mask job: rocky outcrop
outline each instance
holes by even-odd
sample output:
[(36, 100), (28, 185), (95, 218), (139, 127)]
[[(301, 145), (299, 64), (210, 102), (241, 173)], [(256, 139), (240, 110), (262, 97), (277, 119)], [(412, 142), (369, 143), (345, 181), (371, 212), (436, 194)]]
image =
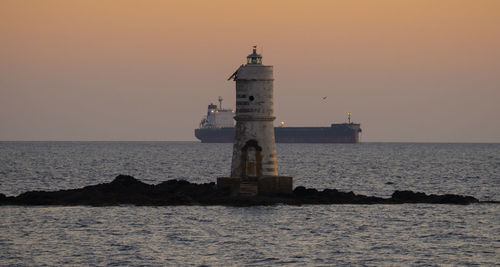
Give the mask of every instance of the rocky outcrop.
[(181, 180), (169, 180), (156, 185), (147, 184), (127, 175), (119, 175), (112, 182), (95, 185), (77, 189), (53, 191), (31, 191), (23, 193), (15, 197), (7, 197), (0, 193), (0, 205), (81, 205), (104, 206), (128, 204), (135, 205), (161, 206), (166, 205), (215, 205), (244, 206), (286, 204), (294, 205), (309, 204), (392, 204), (415, 203), (450, 204), (464, 204), (479, 203), (475, 197), (449, 194), (441, 195), (428, 195), (424, 193), (408, 191), (397, 191), (389, 198), (384, 198), (355, 194), (351, 192), (341, 192), (335, 189), (325, 189), (321, 191), (301, 186), (297, 187), (291, 195), (245, 196), (236, 196), (226, 189), (218, 189), (214, 183), (196, 184)]
[(443, 204), (447, 204), (451, 203), (454, 204), (467, 204), (480, 202), (476, 198), (469, 196), (464, 196), (451, 194), (439, 195), (430, 194), (432, 195), (426, 195), (425, 193), (408, 191), (395, 191), (392, 195), (390, 199), (395, 203), (420, 203)]

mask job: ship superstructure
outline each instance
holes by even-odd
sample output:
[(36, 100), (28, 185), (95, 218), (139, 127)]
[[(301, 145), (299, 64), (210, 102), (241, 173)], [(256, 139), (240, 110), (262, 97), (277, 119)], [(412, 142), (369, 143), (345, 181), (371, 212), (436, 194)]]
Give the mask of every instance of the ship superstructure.
[(230, 128), (234, 127), (234, 110), (230, 109), (222, 109), (222, 101), (223, 101), (222, 97), (219, 97), (219, 106), (212, 103), (208, 105), (207, 115), (204, 117), (200, 123), (200, 129), (207, 129), (226, 128)]

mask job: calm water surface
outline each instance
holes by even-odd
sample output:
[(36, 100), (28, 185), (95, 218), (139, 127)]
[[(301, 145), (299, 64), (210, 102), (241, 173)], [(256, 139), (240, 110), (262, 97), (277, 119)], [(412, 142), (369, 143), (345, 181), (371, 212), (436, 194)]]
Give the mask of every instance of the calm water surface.
[[(137, 207), (131, 206), (109, 207), (0, 207), (0, 265), (158, 265), (365, 265), (369, 266), (392, 265), (500, 265), (500, 207), (494, 204), (464, 206), (448, 205), (326, 205), (293, 207), (285, 206), (239, 208), (227, 207)], [(329, 144), (277, 144), (280, 174), (294, 176), (294, 184), (318, 188), (332, 188), (379, 196), (389, 196), (395, 189), (407, 189), (432, 193), (454, 193), (472, 195), (483, 200), (500, 200), (500, 144), (421, 144), (399, 143), (366, 143), (355, 145)], [(111, 181), (117, 174), (129, 174), (148, 183), (155, 183), (174, 178), (198, 182), (210, 182), (229, 173), (231, 144), (204, 144), (189, 142), (0, 142), (0, 193), (15, 195), (28, 190), (51, 190), (77, 187)]]

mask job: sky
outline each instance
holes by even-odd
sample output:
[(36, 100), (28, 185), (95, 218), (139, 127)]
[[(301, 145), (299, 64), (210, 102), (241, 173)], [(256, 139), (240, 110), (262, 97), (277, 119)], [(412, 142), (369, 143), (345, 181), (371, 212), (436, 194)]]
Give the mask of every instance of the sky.
[(363, 127), (361, 142), (500, 142), (500, 0), (418, 0), (242, 1), (78, 0), (66, 1), (0, 0), (0, 141), (195, 141), (194, 132), (211, 101), (216, 104), (218, 96), (224, 97), (223, 108), (233, 108), (235, 104), (235, 83), (226, 79), (245, 61), (253, 45), (257, 45), (265, 64), (274, 66), (274, 97), (276, 125), (282, 120), (289, 126), (324, 126), (347, 120), (347, 112), (352, 112), (352, 119)]

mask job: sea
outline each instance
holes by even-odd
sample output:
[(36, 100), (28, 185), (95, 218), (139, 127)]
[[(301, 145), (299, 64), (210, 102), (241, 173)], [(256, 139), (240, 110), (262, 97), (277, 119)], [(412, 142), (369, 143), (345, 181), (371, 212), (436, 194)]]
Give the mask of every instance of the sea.
[[(0, 206), (0, 266), (319, 266), (500, 266), (500, 204), (485, 204), (458, 205), (409, 204), (397, 205), (325, 205), (233, 207), (219, 206), (181, 206), (139, 207), (128, 205), (108, 207), (70, 206)], [(500, 143), (370, 143), (348, 144), (281, 144), (277, 145), (279, 174), (293, 177), (294, 185), (320, 189), (331, 188), (358, 194), (388, 197), (396, 190), (409, 190), (437, 194), (447, 193), (469, 195), (485, 201), (500, 201)], [(155, 184), (171, 179), (180, 179), (198, 183), (214, 182), (218, 176), (229, 176), (232, 151), (232, 144), (205, 144), (197, 142), (0, 142), (0, 193), (12, 197), (26, 191), (70, 189), (112, 181), (119, 174), (131, 175), (146, 183)]]

